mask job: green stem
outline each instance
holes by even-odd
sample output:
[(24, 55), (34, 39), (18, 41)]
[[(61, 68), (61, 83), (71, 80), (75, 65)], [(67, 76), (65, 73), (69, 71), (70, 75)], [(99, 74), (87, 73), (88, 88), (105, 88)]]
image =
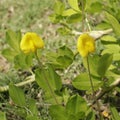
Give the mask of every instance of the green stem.
[(37, 56), (37, 51), (35, 51), (35, 56), (38, 62), (40, 68), (42, 68), (42, 64), (40, 60), (39, 59), (38, 54)]
[(57, 105), (58, 104), (59, 104), (57, 99), (50, 85), (48, 80), (44, 71), (43, 72), (44, 76), (46, 81), (46, 83), (48, 86), (50, 90), (51, 94), (53, 97)]
[[(55, 95), (49, 82), (43, 69), (43, 76), (44, 74), (46, 84), (47, 84), (52, 96), (53, 96), (54, 100), (55, 100), (56, 104), (59, 104)], [(37, 54), (37, 50), (35, 53), (35, 55), (39, 65), (40, 69), (42, 68), (42, 63), (41, 63)]]
[[(91, 28), (88, 20), (87, 17), (85, 17), (85, 20), (88, 27), (88, 30), (91, 31)], [(87, 16), (87, 15), (86, 15)]]
[(84, 28), (85, 20), (85, 13), (84, 8), (84, 4), (83, 0), (82, 1), (81, 3), (82, 7), (82, 32), (84, 32)]
[(88, 55), (87, 57), (87, 63), (88, 73), (89, 77), (92, 90), (93, 94), (94, 97), (95, 92), (93, 82), (91, 76), (90, 68), (89, 64)]
[[(88, 55), (87, 57), (87, 65), (89, 78), (92, 90), (93, 95), (93, 99), (96, 99), (96, 97), (93, 83), (91, 75), (89, 62)], [(100, 107), (98, 100), (96, 100), (96, 104), (99, 112), (99, 119), (102, 120), (102, 117)]]

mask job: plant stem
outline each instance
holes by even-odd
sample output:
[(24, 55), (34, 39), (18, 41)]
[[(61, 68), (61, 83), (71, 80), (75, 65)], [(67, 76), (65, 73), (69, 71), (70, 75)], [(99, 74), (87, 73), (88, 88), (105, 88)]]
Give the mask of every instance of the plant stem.
[[(87, 65), (89, 78), (92, 90), (93, 96), (92, 94), (94, 100), (95, 99), (97, 98), (96, 97), (93, 83), (91, 76), (90, 68), (88, 56), (87, 57)], [(102, 120), (101, 111), (100, 110), (100, 106), (98, 100), (96, 100), (96, 103), (98, 109), (99, 115), (99, 119)]]
[(35, 52), (35, 56), (39, 65), (40, 69), (42, 68), (42, 65), (41, 61), (40, 61), (36, 50)]
[(57, 105), (58, 104), (59, 104), (57, 99), (55, 95), (51, 86), (50, 85), (45, 73), (43, 69), (43, 73), (45, 78), (46, 83), (48, 86), (50, 90), (51, 94), (53, 97)]
[(85, 20), (85, 13), (84, 8), (84, 4), (83, 0), (81, 1), (82, 9), (82, 32), (84, 32), (84, 28)]
[[(14, 85), (20, 87), (25, 85), (28, 84), (29, 84), (35, 81), (35, 79), (33, 75), (28, 77), (25, 79), (25, 80)], [(5, 86), (0, 86), (0, 92), (5, 92), (9, 90), (9, 86), (7, 85)]]
[(95, 92), (93, 82), (91, 76), (91, 74), (90, 69), (88, 55), (87, 57), (87, 63), (88, 73), (89, 77), (92, 90), (93, 94), (94, 97)]
[(120, 85), (120, 78), (117, 79), (113, 81), (115, 82), (111, 83), (111, 85), (106, 89), (102, 89), (96, 97), (97, 98), (93, 100), (92, 105), (94, 105), (95, 104), (97, 100), (101, 99), (103, 96), (111, 91), (116, 87)]
[[(85, 20), (88, 27), (88, 30), (91, 31), (91, 28), (88, 20), (87, 17), (85, 17)], [(87, 15), (86, 15), (87, 16)]]
[[(50, 84), (44, 71), (44, 68), (43, 70), (43, 76), (44, 74), (46, 84), (47, 84), (51, 94), (53, 97), (57, 105), (58, 104), (59, 104), (55, 95)], [(35, 55), (39, 65), (40, 69), (42, 68), (42, 64), (40, 60), (39, 59), (38, 54), (37, 56), (37, 52), (36, 50)]]

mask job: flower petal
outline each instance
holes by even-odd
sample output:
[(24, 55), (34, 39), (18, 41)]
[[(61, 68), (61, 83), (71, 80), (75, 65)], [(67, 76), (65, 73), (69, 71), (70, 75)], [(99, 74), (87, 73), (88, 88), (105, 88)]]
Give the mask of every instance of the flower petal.
[(44, 47), (44, 43), (42, 39), (35, 33), (31, 32), (27, 32), (23, 37), (21, 41), (20, 46), (21, 49), (24, 53), (35, 52), (37, 49), (42, 48)]
[(91, 53), (95, 51), (95, 42), (94, 38), (92, 38), (89, 34), (85, 33), (81, 35), (80, 35), (78, 39), (77, 46), (78, 52), (82, 55), (80, 56), (85, 57), (90, 53)]

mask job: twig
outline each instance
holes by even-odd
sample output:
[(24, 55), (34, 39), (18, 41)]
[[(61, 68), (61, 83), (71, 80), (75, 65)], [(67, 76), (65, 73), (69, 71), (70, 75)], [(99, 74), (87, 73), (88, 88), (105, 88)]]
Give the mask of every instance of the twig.
[[(112, 29), (108, 29), (106, 30), (102, 30), (94, 31), (86, 32), (87, 33), (93, 37), (93, 38), (97, 39), (103, 36), (104, 35), (111, 33), (113, 30)], [(84, 32), (79, 32), (74, 30), (73, 29), (72, 34), (76, 35), (80, 35), (84, 33)]]
[[(21, 86), (25, 86), (23, 85), (29, 84), (35, 81), (35, 76), (33, 75), (28, 77), (25, 79), (25, 80), (19, 83), (15, 84), (16, 86), (20, 87)], [(4, 92), (9, 90), (9, 86), (7, 85), (5, 86), (0, 86), (0, 92)]]
[[(92, 90), (93, 95), (92, 93), (93, 96), (93, 99), (96, 99), (94, 87), (93, 82), (91, 76), (90, 68), (89, 64), (88, 55), (86, 59), (87, 59), (87, 65), (89, 78)], [(95, 102), (97, 106), (99, 114), (99, 119), (102, 120), (101, 111), (100, 110), (100, 106), (98, 100), (95, 101)]]
[(96, 97), (96, 98), (92, 103), (92, 105), (96, 103), (96, 101), (100, 99), (107, 93), (108, 93), (113, 89), (120, 84), (120, 78), (119, 78), (115, 80), (110, 86), (103, 90), (103, 88)]

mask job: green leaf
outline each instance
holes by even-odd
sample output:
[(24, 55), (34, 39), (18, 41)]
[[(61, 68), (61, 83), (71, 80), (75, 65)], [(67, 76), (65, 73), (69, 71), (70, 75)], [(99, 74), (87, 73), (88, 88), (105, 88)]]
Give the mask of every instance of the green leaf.
[(78, 119), (83, 118), (85, 117), (85, 113), (87, 109), (87, 104), (85, 100), (80, 96), (79, 95), (75, 95), (71, 97), (71, 99), (67, 102), (66, 109), (69, 115), (70, 114), (76, 116)]
[(80, 120), (84, 118), (85, 114), (86, 113), (80, 112), (82, 113), (78, 113), (78, 115), (74, 115), (70, 114), (68, 117), (68, 120)]
[[(44, 101), (47, 103), (49, 103), (53, 105), (56, 105), (56, 103), (61, 104), (63, 103), (63, 100), (62, 93), (61, 93), (57, 91), (53, 91), (52, 95), (50, 91), (51, 90), (47, 91), (46, 91), (44, 95)], [(56, 101), (57, 99), (57, 103)], [(53, 97), (53, 95), (54, 95), (54, 96)], [(55, 99), (56, 99), (56, 100), (55, 101)]]
[(111, 42), (117, 42), (117, 40), (114, 36), (108, 35), (106, 35), (102, 37), (101, 38), (102, 41)]
[(76, 118), (77, 117), (73, 115), (69, 115), (68, 119), (66, 120), (79, 120)]
[(13, 30), (8, 30), (6, 33), (6, 38), (7, 42), (10, 46), (11, 47), (15, 50), (15, 52), (19, 53), (20, 51), (20, 44), (21, 36), (21, 32), (20, 31), (16, 32), (12, 31)]
[(88, 12), (93, 13), (97, 13), (98, 11), (98, 13), (102, 11), (103, 10), (102, 6), (104, 6), (99, 2), (95, 2), (93, 3), (92, 3), (90, 7)]
[(62, 94), (63, 98), (63, 102), (66, 106), (66, 104), (70, 96), (70, 94), (68, 88), (64, 88), (66, 89), (63, 89)]
[(14, 60), (14, 57), (18, 54), (20, 53), (20, 46), (19, 48), (20, 44), (21, 36), (21, 32), (19, 31), (15, 32), (11, 30), (8, 30), (6, 33), (6, 40), (10, 47), (10, 48), (3, 49), (2, 52), (3, 56), (8, 60), (11, 62), (15, 61)]
[(9, 48), (5, 49), (2, 51), (2, 54), (8, 61), (13, 62), (14, 62), (14, 58), (17, 54), (15, 51)]
[(18, 68), (26, 69), (30, 67), (30, 65), (31, 67), (33, 63), (32, 58), (33, 60), (33, 54), (29, 54), (27, 55), (23, 53), (18, 54), (17, 57), (16, 55), (14, 59), (15, 67)]
[(84, 9), (85, 11), (86, 5), (86, 0), (78, 0), (78, 6), (81, 11)]
[(68, 120), (67, 115), (67, 111), (66, 113), (65, 107), (64, 107), (60, 105), (54, 105), (50, 106), (49, 110), (50, 114), (54, 120)]
[[(72, 82), (72, 84), (76, 89), (81, 90), (91, 90), (91, 86), (89, 78), (87, 73), (82, 73), (76, 77)], [(96, 79), (99, 79), (97, 78), (92, 78), (93, 82), (94, 88), (98, 88), (101, 84), (100, 85), (101, 81)]]
[(69, 35), (71, 31), (69, 31), (71, 30), (66, 27), (61, 27), (57, 29), (57, 32), (64, 36), (65, 35)]
[(37, 116), (29, 115), (27, 115), (26, 120), (40, 120)]
[[(111, 70), (109, 70), (106, 72), (106, 75), (109, 80), (108, 83), (110, 83), (109, 85), (114, 82), (114, 80), (119, 78), (119, 74), (114, 72), (115, 69), (117, 69), (117, 68), (115, 68), (115, 66), (113, 66), (114, 68), (111, 68)], [(112, 81), (110, 80), (111, 77), (113, 79)], [(111, 66), (112, 67), (112, 66)], [(113, 70), (113, 71), (112, 70)]]
[(73, 61), (74, 55), (72, 51), (70, 50), (72, 49), (67, 48), (69, 47), (63, 46), (58, 49), (57, 50), (56, 54), (55, 52), (51, 53), (52, 52), (48, 53), (47, 57), (49, 61), (49, 63), (50, 63), (55, 67), (53, 68), (59, 69), (63, 69), (68, 67)]
[(33, 99), (29, 99), (28, 103), (29, 107), (28, 105), (30, 111), (31, 111), (34, 116), (37, 116), (38, 115), (38, 111), (36, 105), (36, 101)]
[(86, 118), (86, 120), (95, 120), (95, 113), (92, 111), (90, 111)]
[(115, 107), (110, 107), (110, 108), (112, 115), (112, 120), (120, 120), (120, 116), (118, 112)]
[(105, 12), (106, 19), (108, 20), (109, 24), (111, 24), (112, 27), (115, 33), (119, 36), (120, 34), (120, 25), (117, 19), (113, 16), (107, 12)]
[(58, 75), (50, 64), (47, 64), (47, 66), (43, 68), (39, 69), (38, 68), (35, 72), (35, 79), (38, 84), (45, 92), (45, 98), (46, 102), (53, 103), (51, 104), (56, 104), (57, 102), (61, 103), (62, 96), (59, 95), (58, 93), (59, 93), (62, 86), (62, 82), (60, 76)]
[(6, 117), (5, 112), (1, 112), (0, 110), (0, 120), (7, 120)]
[(74, 14), (68, 17), (67, 20), (68, 23), (76, 23), (81, 21), (82, 19), (82, 14), (78, 13), (80, 14), (76, 13), (78, 14)]
[(112, 28), (111, 27), (111, 25), (105, 22), (101, 22), (95, 26), (95, 29), (98, 30), (104, 30)]
[(61, 15), (53, 14), (52, 13), (49, 17), (52, 22), (55, 23), (59, 23), (63, 18), (63, 16)]
[(62, 16), (70, 16), (77, 13), (75, 10), (71, 9), (66, 9), (68, 10), (63, 11)]
[(113, 54), (113, 60), (116, 61), (120, 61), (120, 53), (115, 53), (117, 54)]
[(57, 52), (58, 56), (56, 60), (59, 64), (62, 64), (60, 65), (64, 68), (67, 68), (73, 61), (74, 54), (73, 53), (71, 50), (72, 49), (67, 48), (69, 47), (63, 46), (59, 48)]
[(77, 11), (80, 11), (78, 4), (78, 0), (68, 0), (68, 2), (71, 8)]
[(45, 90), (46, 91), (50, 91), (49, 86), (51, 86), (52, 90), (55, 91), (57, 90), (58, 91), (61, 89), (62, 85), (61, 79), (59, 75), (56, 73), (51, 65), (48, 65), (47, 68), (44, 68), (36, 70), (35, 74), (35, 78), (39, 86)]
[(93, 0), (95, 1), (91, 0), (86, 0), (86, 10), (88, 13), (91, 8), (91, 4), (92, 4), (98, 1), (99, 0)]
[(120, 56), (119, 52), (120, 50), (120, 46), (117, 44), (109, 44), (104, 46), (107, 48), (102, 51), (102, 55), (107, 54), (113, 54), (113, 61), (119, 61), (120, 60)]
[(57, 54), (60, 56), (67, 56), (71, 58), (72, 60), (74, 56), (74, 55), (71, 49), (65, 46), (63, 46), (59, 48)]
[(61, 65), (62, 68), (66, 68), (74, 61), (72, 59), (67, 56), (60, 56), (57, 58), (57, 62)]
[(111, 64), (112, 64), (113, 56), (113, 54), (104, 54), (100, 59), (99, 61), (98, 70), (97, 70), (99, 75), (103, 77)]
[(55, 3), (54, 8), (55, 13), (59, 15), (62, 15), (63, 10), (64, 12), (65, 6), (61, 1), (57, 0)]
[[(100, 57), (97, 55), (93, 55), (95, 56), (88, 56), (89, 65), (91, 74), (95, 76), (96, 76), (100, 77), (99, 76), (97, 72), (98, 68), (98, 64)], [(83, 63), (86, 69), (88, 69), (87, 60), (85, 57), (83, 60)]]
[(21, 89), (12, 84), (10, 84), (9, 87), (9, 92), (10, 96), (14, 103), (20, 106), (26, 106), (25, 96), (24, 95), (24, 91)]
[[(58, 69), (60, 67), (61, 69), (61, 67), (60, 63), (56, 62), (58, 61), (56, 60), (59, 55), (57, 53), (53, 52), (48, 52), (46, 55), (47, 58), (49, 63), (51, 64), (56, 68), (57, 66)], [(56, 67), (55, 67), (55, 66), (56, 66)]]

